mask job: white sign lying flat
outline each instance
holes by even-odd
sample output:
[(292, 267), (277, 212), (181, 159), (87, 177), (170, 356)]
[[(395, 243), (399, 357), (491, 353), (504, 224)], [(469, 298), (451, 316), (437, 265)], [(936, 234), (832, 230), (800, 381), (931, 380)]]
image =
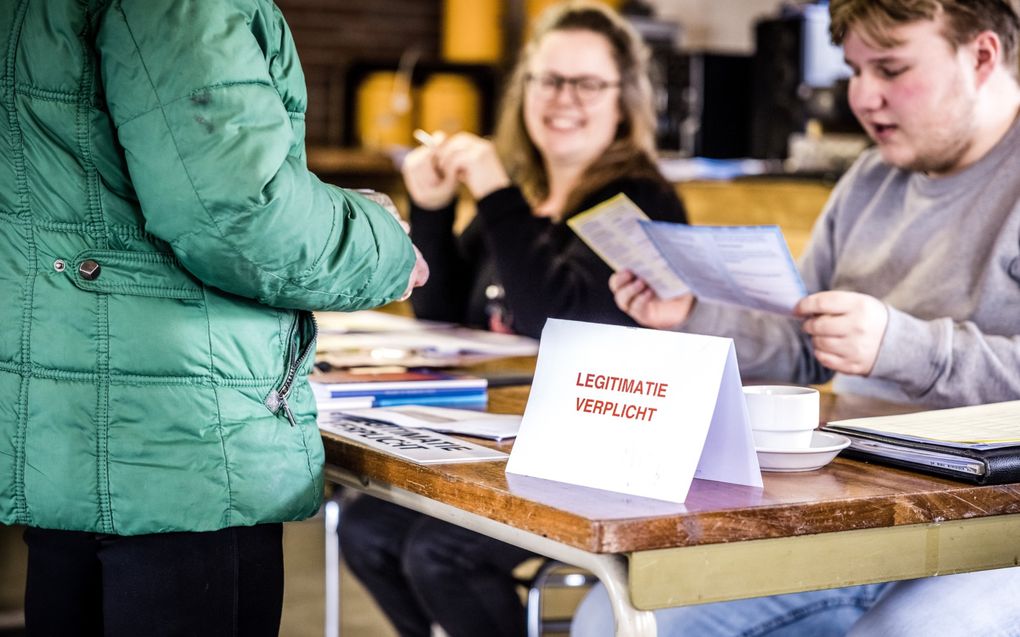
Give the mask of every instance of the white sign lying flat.
[(446, 435), (419, 428), (410, 428), (390, 423), (350, 415), (334, 411), (320, 412), (317, 423), (320, 430), (336, 434), (389, 454), (422, 464), (458, 463), (505, 459), (508, 454)]
[(674, 502), (684, 502), (694, 477), (759, 487), (763, 485), (751, 434), (732, 341), (723, 338), (549, 319), (543, 331), (535, 376), (526, 411), (505, 471)]
[(496, 414), (474, 410), (410, 404), (379, 408), (339, 409), (346, 414), (410, 428), (421, 428), (441, 433), (475, 437), (497, 441), (515, 437), (520, 426), (521, 416), (508, 414)]

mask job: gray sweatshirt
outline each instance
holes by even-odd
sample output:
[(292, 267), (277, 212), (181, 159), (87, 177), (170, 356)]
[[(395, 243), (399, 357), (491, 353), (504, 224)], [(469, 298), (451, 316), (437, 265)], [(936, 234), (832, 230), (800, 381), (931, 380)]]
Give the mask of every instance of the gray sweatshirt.
[[(868, 377), (836, 374), (834, 390), (898, 402), (943, 407), (1020, 399), (1020, 123), (1015, 123), (1002, 140), (978, 162), (952, 176), (937, 178), (888, 166), (874, 148), (864, 153), (837, 185), (813, 231), (812, 237), (799, 266), (808, 291), (845, 290), (869, 294), (883, 301), (889, 309), (889, 321), (874, 368)], [(733, 337), (743, 377), (784, 380), (801, 384), (826, 382), (833, 374), (813, 358), (810, 341), (794, 319), (699, 301), (682, 331)]]

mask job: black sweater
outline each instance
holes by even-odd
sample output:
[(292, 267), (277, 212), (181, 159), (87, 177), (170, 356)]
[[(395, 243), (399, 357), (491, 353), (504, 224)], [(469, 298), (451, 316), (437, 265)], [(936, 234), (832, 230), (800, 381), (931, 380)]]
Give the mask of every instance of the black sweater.
[[(633, 326), (634, 322), (616, 307), (607, 283), (612, 270), (565, 224), (534, 216), (518, 187), (512, 186), (493, 192), (477, 202), (477, 214), (460, 236), (453, 235), (454, 204), (440, 210), (424, 210), (411, 206), (411, 236), (430, 266), (430, 280), (410, 298), (418, 318), (451, 321), (485, 329), (488, 325), (486, 289), (494, 285), (503, 287), (503, 303), (510, 316), (513, 331), (537, 338), (548, 317)], [(620, 179), (593, 193), (575, 210), (568, 211), (567, 218), (623, 192), (653, 220), (686, 222), (685, 210), (668, 182), (646, 179)]]

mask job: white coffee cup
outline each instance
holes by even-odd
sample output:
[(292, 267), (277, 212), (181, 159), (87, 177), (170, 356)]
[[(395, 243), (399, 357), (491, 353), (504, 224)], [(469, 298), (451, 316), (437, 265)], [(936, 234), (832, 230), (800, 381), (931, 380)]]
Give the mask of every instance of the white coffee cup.
[(817, 390), (809, 387), (770, 385), (747, 386), (743, 388), (750, 424), (756, 447), (771, 449), (798, 449), (810, 447), (813, 430), (817, 427), (819, 420), (819, 394)]

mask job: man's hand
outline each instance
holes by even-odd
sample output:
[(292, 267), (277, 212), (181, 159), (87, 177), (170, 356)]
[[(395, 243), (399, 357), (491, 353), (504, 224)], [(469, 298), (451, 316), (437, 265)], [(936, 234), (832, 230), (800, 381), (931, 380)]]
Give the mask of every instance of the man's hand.
[(803, 324), (804, 331), (812, 337), (815, 356), (825, 367), (841, 373), (866, 376), (873, 370), (888, 321), (888, 307), (873, 296), (845, 291), (825, 291), (810, 295), (801, 300), (794, 310), (795, 314), (806, 318)]
[(660, 329), (677, 327), (686, 320), (693, 306), (695, 298), (691, 293), (674, 299), (663, 300), (648, 286), (646, 282), (628, 270), (621, 270), (610, 277), (609, 286), (614, 295), (614, 299), (618, 307), (630, 316), (640, 325)]

